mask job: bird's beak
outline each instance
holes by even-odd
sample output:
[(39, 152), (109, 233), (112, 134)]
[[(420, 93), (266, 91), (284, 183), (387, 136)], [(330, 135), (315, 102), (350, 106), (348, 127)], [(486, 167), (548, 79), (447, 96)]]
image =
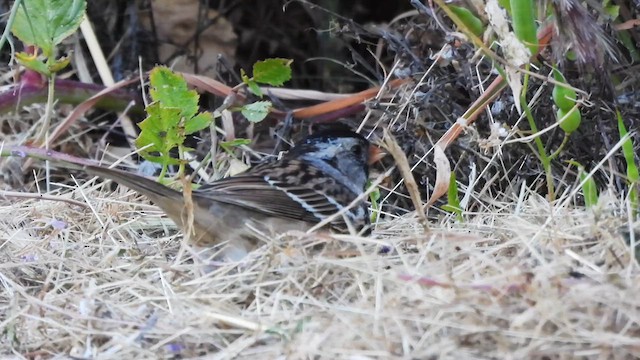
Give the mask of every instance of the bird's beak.
[(382, 151), (379, 147), (374, 145), (370, 145), (369, 148), (369, 159), (368, 164), (370, 165), (375, 163), (381, 160), (386, 154), (386, 153)]

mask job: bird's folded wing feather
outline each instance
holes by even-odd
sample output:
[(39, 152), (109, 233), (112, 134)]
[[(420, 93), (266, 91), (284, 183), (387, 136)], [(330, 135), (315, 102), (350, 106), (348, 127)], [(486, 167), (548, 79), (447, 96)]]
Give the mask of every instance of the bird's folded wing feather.
[[(211, 197), (219, 201), (232, 204), (270, 215), (316, 223), (342, 209), (343, 205), (334, 200), (336, 193), (342, 192), (337, 184), (316, 168), (305, 168), (306, 179), (301, 179), (294, 177), (301, 164), (296, 164), (288, 171), (287, 162), (278, 167), (281, 172), (266, 171), (266, 167), (257, 167), (245, 174), (223, 179), (202, 187), (194, 192), (200, 196)], [(336, 228), (345, 228), (344, 220), (339, 215), (330, 225)], [(341, 198), (350, 202), (355, 199), (356, 195), (342, 193)]]

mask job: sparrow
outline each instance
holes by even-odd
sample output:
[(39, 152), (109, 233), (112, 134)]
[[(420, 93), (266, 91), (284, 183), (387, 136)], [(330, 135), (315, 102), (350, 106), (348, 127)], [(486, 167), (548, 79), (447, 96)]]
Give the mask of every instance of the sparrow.
[(191, 240), (199, 247), (210, 247), (225, 242), (231, 249), (226, 252), (230, 258), (241, 258), (257, 245), (256, 229), (268, 233), (281, 233), (292, 230), (306, 231), (323, 220), (348, 207), (341, 216), (337, 216), (327, 224), (329, 228), (338, 232), (346, 232), (350, 226), (359, 232), (369, 227), (369, 213), (366, 201), (356, 199), (364, 192), (368, 176), (368, 165), (378, 160), (380, 153), (363, 135), (344, 129), (330, 129), (315, 133), (305, 138), (277, 160), (257, 165), (243, 173), (204, 185), (192, 191), (191, 195), (193, 222), (191, 227), (188, 220), (188, 211), (183, 193), (168, 187), (148, 178), (121, 170), (94, 165), (84, 165), (82, 169), (92, 175), (106, 178), (146, 196), (152, 202), (159, 207), (184, 231), (192, 229)]

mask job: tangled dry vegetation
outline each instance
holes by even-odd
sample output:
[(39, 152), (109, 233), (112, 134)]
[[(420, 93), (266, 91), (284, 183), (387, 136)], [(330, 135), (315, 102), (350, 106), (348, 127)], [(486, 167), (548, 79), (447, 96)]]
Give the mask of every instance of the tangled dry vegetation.
[(467, 215), (462, 223), (445, 216), (427, 232), (410, 215), (382, 223), (371, 238), (294, 234), (264, 238), (264, 245), (240, 263), (204, 263), (184, 249), (179, 236), (157, 237), (158, 230), (174, 228), (160, 213), (127, 190), (111, 191), (99, 180), (51, 194), (59, 199), (82, 199), (86, 207), (58, 201), (30, 200), (6, 203), (1, 208), (2, 262), (0, 276), (4, 355), (38, 358), (64, 357), (112, 359), (169, 357), (246, 358), (334, 358), (357, 359), (394, 358), (426, 359), (431, 358), (635, 358), (640, 352), (638, 265), (624, 240), (629, 235), (623, 203), (615, 197), (604, 196), (597, 210), (585, 211), (568, 204), (550, 204), (524, 187), (520, 198), (489, 201), (482, 212)]
[[(492, 137), (487, 121), (481, 121), (446, 152), (458, 177), (460, 193), (467, 205), (461, 219), (434, 206), (428, 210), (429, 230), (420, 224), (404, 187), (390, 190), (404, 178), (396, 172), (383, 182), (384, 214), (370, 236), (289, 233), (280, 235), (262, 234), (263, 245), (239, 263), (210, 261), (183, 241), (178, 229), (157, 208), (124, 187), (64, 171), (54, 172), (52, 191), (38, 190), (39, 182), (21, 185), (32, 193), (3, 192), (0, 209), (0, 356), (10, 358), (140, 359), (144, 358), (275, 359), (627, 359), (640, 358), (640, 271), (634, 247), (640, 240), (640, 223), (632, 217), (628, 202), (619, 186), (619, 158), (600, 142), (615, 141), (615, 126), (598, 122), (606, 107), (597, 99), (564, 156), (592, 165), (602, 191), (597, 207), (585, 209), (576, 173), (559, 160), (554, 166), (558, 196), (553, 202), (545, 198), (542, 171), (527, 142), (514, 141), (528, 135), (512, 131), (508, 138)], [(425, 200), (433, 184), (434, 166), (422, 156), (430, 152), (434, 143), (467, 107), (490, 69), (471, 63), (472, 48), (461, 46), (455, 53), (456, 66), (435, 67), (422, 81), (368, 107), (363, 128), (379, 137), (381, 127), (389, 127), (408, 157)], [(405, 47), (394, 48), (395, 56), (423, 57), (446, 42), (436, 25), (415, 15), (392, 30), (400, 34), (412, 28)], [(36, 124), (44, 110), (36, 104), (15, 117), (4, 117), (2, 140), (12, 144)], [(91, 155), (105, 149), (82, 125), (71, 129), (71, 135), (57, 146)], [(542, 129), (553, 125), (548, 87), (532, 107)], [(498, 98), (505, 110), (491, 109), (497, 121), (518, 128), (509, 93)], [(421, 75), (428, 68), (406, 63), (395, 71)], [(545, 143), (553, 148), (562, 140), (554, 131), (545, 134)], [(380, 174), (392, 164), (389, 157), (374, 173)]]

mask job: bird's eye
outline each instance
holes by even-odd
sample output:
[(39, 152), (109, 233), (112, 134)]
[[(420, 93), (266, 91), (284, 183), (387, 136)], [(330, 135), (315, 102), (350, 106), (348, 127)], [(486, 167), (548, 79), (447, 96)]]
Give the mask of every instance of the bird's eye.
[(357, 157), (360, 157), (362, 155), (363, 151), (363, 150), (362, 146), (358, 145), (354, 145), (351, 150)]

